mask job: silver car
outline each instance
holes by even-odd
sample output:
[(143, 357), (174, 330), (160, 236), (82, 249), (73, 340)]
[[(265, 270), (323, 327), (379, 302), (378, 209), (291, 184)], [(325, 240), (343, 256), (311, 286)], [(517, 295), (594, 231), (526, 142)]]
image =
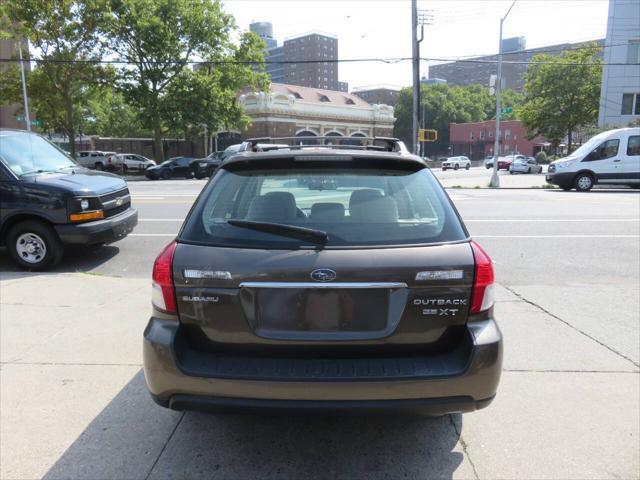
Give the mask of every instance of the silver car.
[(135, 154), (128, 153), (124, 154), (117, 154), (117, 161), (118, 165), (121, 165), (123, 171), (132, 170), (145, 170), (148, 168), (156, 165), (156, 162), (145, 157), (141, 155)]
[(534, 157), (526, 157), (522, 158), (516, 158), (512, 163), (509, 168), (509, 174), (518, 173), (542, 173), (543, 169), (542, 165), (539, 165)]

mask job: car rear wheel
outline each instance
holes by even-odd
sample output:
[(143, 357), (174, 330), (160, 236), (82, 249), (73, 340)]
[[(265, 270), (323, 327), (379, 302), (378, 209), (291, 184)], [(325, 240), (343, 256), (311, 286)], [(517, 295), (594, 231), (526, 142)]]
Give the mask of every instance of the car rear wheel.
[(577, 175), (574, 181), (574, 185), (577, 191), (586, 192), (591, 190), (594, 184), (594, 180), (591, 174), (587, 173), (582, 173)]
[(44, 270), (53, 266), (59, 262), (62, 257), (63, 251), (63, 246), (52, 227), (42, 222), (36, 221), (24, 221), (14, 226), (9, 232), (7, 239), (7, 246), (11, 257), (23, 268), (29, 270)]
[(466, 164), (465, 169), (465, 170), (469, 170), (470, 168), (470, 164)]
[(125, 164), (123, 164), (122, 167), (122, 173), (126, 173), (128, 169), (127, 165)]
[(454, 170), (458, 170), (459, 169), (459, 165), (457, 164), (454, 165)]
[(442, 167), (442, 171), (446, 171), (448, 169), (446, 167)]
[(103, 169), (104, 171), (104, 165), (100, 162), (96, 162), (94, 166), (96, 170), (102, 171)]
[(530, 166), (527, 171), (527, 172), (529, 175), (532, 171)]

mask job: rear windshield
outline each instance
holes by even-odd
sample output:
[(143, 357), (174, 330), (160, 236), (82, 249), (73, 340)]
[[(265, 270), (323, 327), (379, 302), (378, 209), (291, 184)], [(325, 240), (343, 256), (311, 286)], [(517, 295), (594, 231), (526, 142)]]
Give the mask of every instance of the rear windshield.
[(343, 248), (382, 245), (403, 245), (447, 242), (464, 240), (467, 235), (441, 187), (425, 167), (417, 171), (383, 168), (307, 168), (290, 169), (257, 169), (229, 171), (222, 169), (206, 188), (187, 220), (180, 236), (180, 240), (201, 244), (246, 248), (313, 248), (318, 246), (306, 239), (300, 239), (230, 224), (229, 220), (273, 223), (318, 230), (326, 233), (328, 237), (325, 248)]

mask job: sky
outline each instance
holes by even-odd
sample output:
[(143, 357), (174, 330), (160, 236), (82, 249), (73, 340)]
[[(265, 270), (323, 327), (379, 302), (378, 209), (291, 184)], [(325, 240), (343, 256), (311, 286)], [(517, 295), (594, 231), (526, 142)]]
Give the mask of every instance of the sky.
[[(235, 16), (238, 27), (247, 31), (252, 21), (268, 21), (273, 23), (274, 34), (280, 46), (283, 39), (316, 30), (338, 36), (339, 59), (370, 58), (394, 58), (411, 56), (411, 1), (404, 0), (223, 0), (225, 10)], [(430, 10), (433, 24), (425, 26), (425, 37), (421, 45), (421, 57), (442, 58), (495, 54), (498, 48), (500, 18), (507, 12), (513, 0), (418, 0), (418, 10)], [(504, 23), (503, 38), (525, 36), (527, 48), (605, 38), (609, 0), (517, 0)], [(390, 64), (378, 62), (364, 63), (340, 63), (339, 68), (339, 80), (349, 82), (349, 88), (383, 84), (405, 86), (411, 84), (411, 61)], [(427, 74), (428, 62), (421, 62), (421, 75)]]

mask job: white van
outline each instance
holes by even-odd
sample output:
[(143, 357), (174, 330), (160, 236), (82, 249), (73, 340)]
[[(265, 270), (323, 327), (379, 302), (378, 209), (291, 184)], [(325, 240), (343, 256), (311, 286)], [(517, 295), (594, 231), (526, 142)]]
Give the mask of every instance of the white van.
[(596, 184), (612, 184), (627, 185), (633, 188), (640, 188), (640, 128), (622, 128), (601, 133), (593, 137), (568, 156), (553, 162), (549, 165), (546, 181), (555, 184), (568, 191), (574, 188), (579, 191), (588, 191)]

